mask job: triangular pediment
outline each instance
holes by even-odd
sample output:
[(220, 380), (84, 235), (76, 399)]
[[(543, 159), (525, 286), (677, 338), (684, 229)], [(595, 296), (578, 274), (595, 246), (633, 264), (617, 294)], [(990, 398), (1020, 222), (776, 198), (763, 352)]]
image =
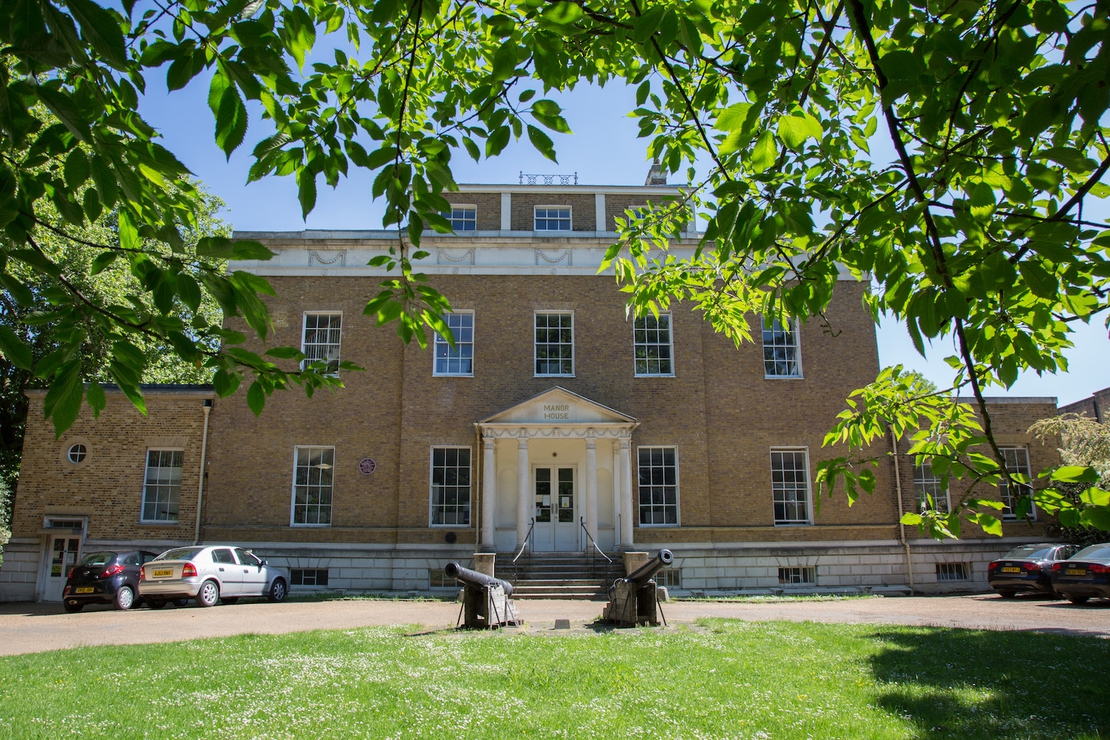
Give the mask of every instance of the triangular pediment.
[(622, 425), (635, 424), (636, 419), (560, 387), (556, 386), (529, 399), (499, 412), (478, 422), (479, 425), (503, 424), (543, 424), (550, 425), (585, 424), (618, 424)]

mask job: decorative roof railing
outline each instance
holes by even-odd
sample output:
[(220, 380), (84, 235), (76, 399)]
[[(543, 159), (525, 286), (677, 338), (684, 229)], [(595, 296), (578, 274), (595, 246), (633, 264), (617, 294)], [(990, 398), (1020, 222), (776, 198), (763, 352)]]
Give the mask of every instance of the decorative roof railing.
[(553, 174), (528, 174), (520, 172), (519, 185), (578, 185), (578, 177), (576, 172), (571, 175)]

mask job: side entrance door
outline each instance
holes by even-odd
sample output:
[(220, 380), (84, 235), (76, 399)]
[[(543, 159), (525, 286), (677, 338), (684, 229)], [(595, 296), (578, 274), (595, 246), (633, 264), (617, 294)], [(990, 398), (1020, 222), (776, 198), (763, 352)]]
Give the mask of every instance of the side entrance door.
[(535, 509), (534, 552), (573, 552), (578, 550), (578, 536), (579, 526), (577, 521), (575, 467), (536, 467), (534, 473)]
[(59, 535), (51, 537), (49, 561), (45, 586), (42, 597), (42, 601), (61, 601), (68, 573), (77, 563), (80, 544), (80, 537)]

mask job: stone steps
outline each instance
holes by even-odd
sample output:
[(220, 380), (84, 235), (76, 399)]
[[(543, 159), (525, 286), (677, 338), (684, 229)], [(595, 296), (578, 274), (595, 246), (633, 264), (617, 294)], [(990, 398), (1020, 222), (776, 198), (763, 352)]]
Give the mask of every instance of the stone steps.
[(545, 599), (606, 600), (609, 586), (615, 578), (623, 577), (623, 565), (616, 557), (611, 564), (600, 558), (591, 559), (579, 554), (538, 554), (516, 564), (498, 565), (498, 576), (510, 581), (514, 587), (513, 599)]

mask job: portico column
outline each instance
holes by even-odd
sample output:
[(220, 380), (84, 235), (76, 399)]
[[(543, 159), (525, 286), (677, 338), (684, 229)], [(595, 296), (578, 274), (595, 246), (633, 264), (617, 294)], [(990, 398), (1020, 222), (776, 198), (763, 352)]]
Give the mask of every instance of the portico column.
[(518, 439), (518, 458), (517, 462), (518, 478), (517, 535), (517, 549), (523, 544), (528, 532), (530, 513), (535, 508), (530, 504), (531, 498), (529, 489), (530, 477), (528, 450), (528, 439), (526, 433), (522, 430), (521, 435)]
[(621, 543), (621, 530), (623, 518), (621, 489), (622, 471), (619, 440), (613, 438), (611, 447), (612, 455), (612, 463), (611, 468), (613, 476), (612, 483), (612, 490), (614, 533), (614, 546), (619, 547)]
[[(585, 510), (585, 528), (596, 543), (597, 535), (598, 508), (597, 503), (597, 473), (596, 440), (590, 435), (586, 440), (586, 465), (584, 498)], [(591, 548), (591, 544), (587, 542), (583, 544), (586, 549)], [(592, 431), (588, 432), (592, 436)]]
[(629, 548), (633, 546), (633, 517), (631, 448), (629, 439), (620, 439), (620, 479), (621, 521), (620, 544), (622, 548)]
[(492, 552), (495, 545), (495, 502), (496, 498), (495, 483), (496, 479), (495, 458), (495, 440), (491, 437), (483, 437), (483, 465), (481, 545), (486, 552)]

